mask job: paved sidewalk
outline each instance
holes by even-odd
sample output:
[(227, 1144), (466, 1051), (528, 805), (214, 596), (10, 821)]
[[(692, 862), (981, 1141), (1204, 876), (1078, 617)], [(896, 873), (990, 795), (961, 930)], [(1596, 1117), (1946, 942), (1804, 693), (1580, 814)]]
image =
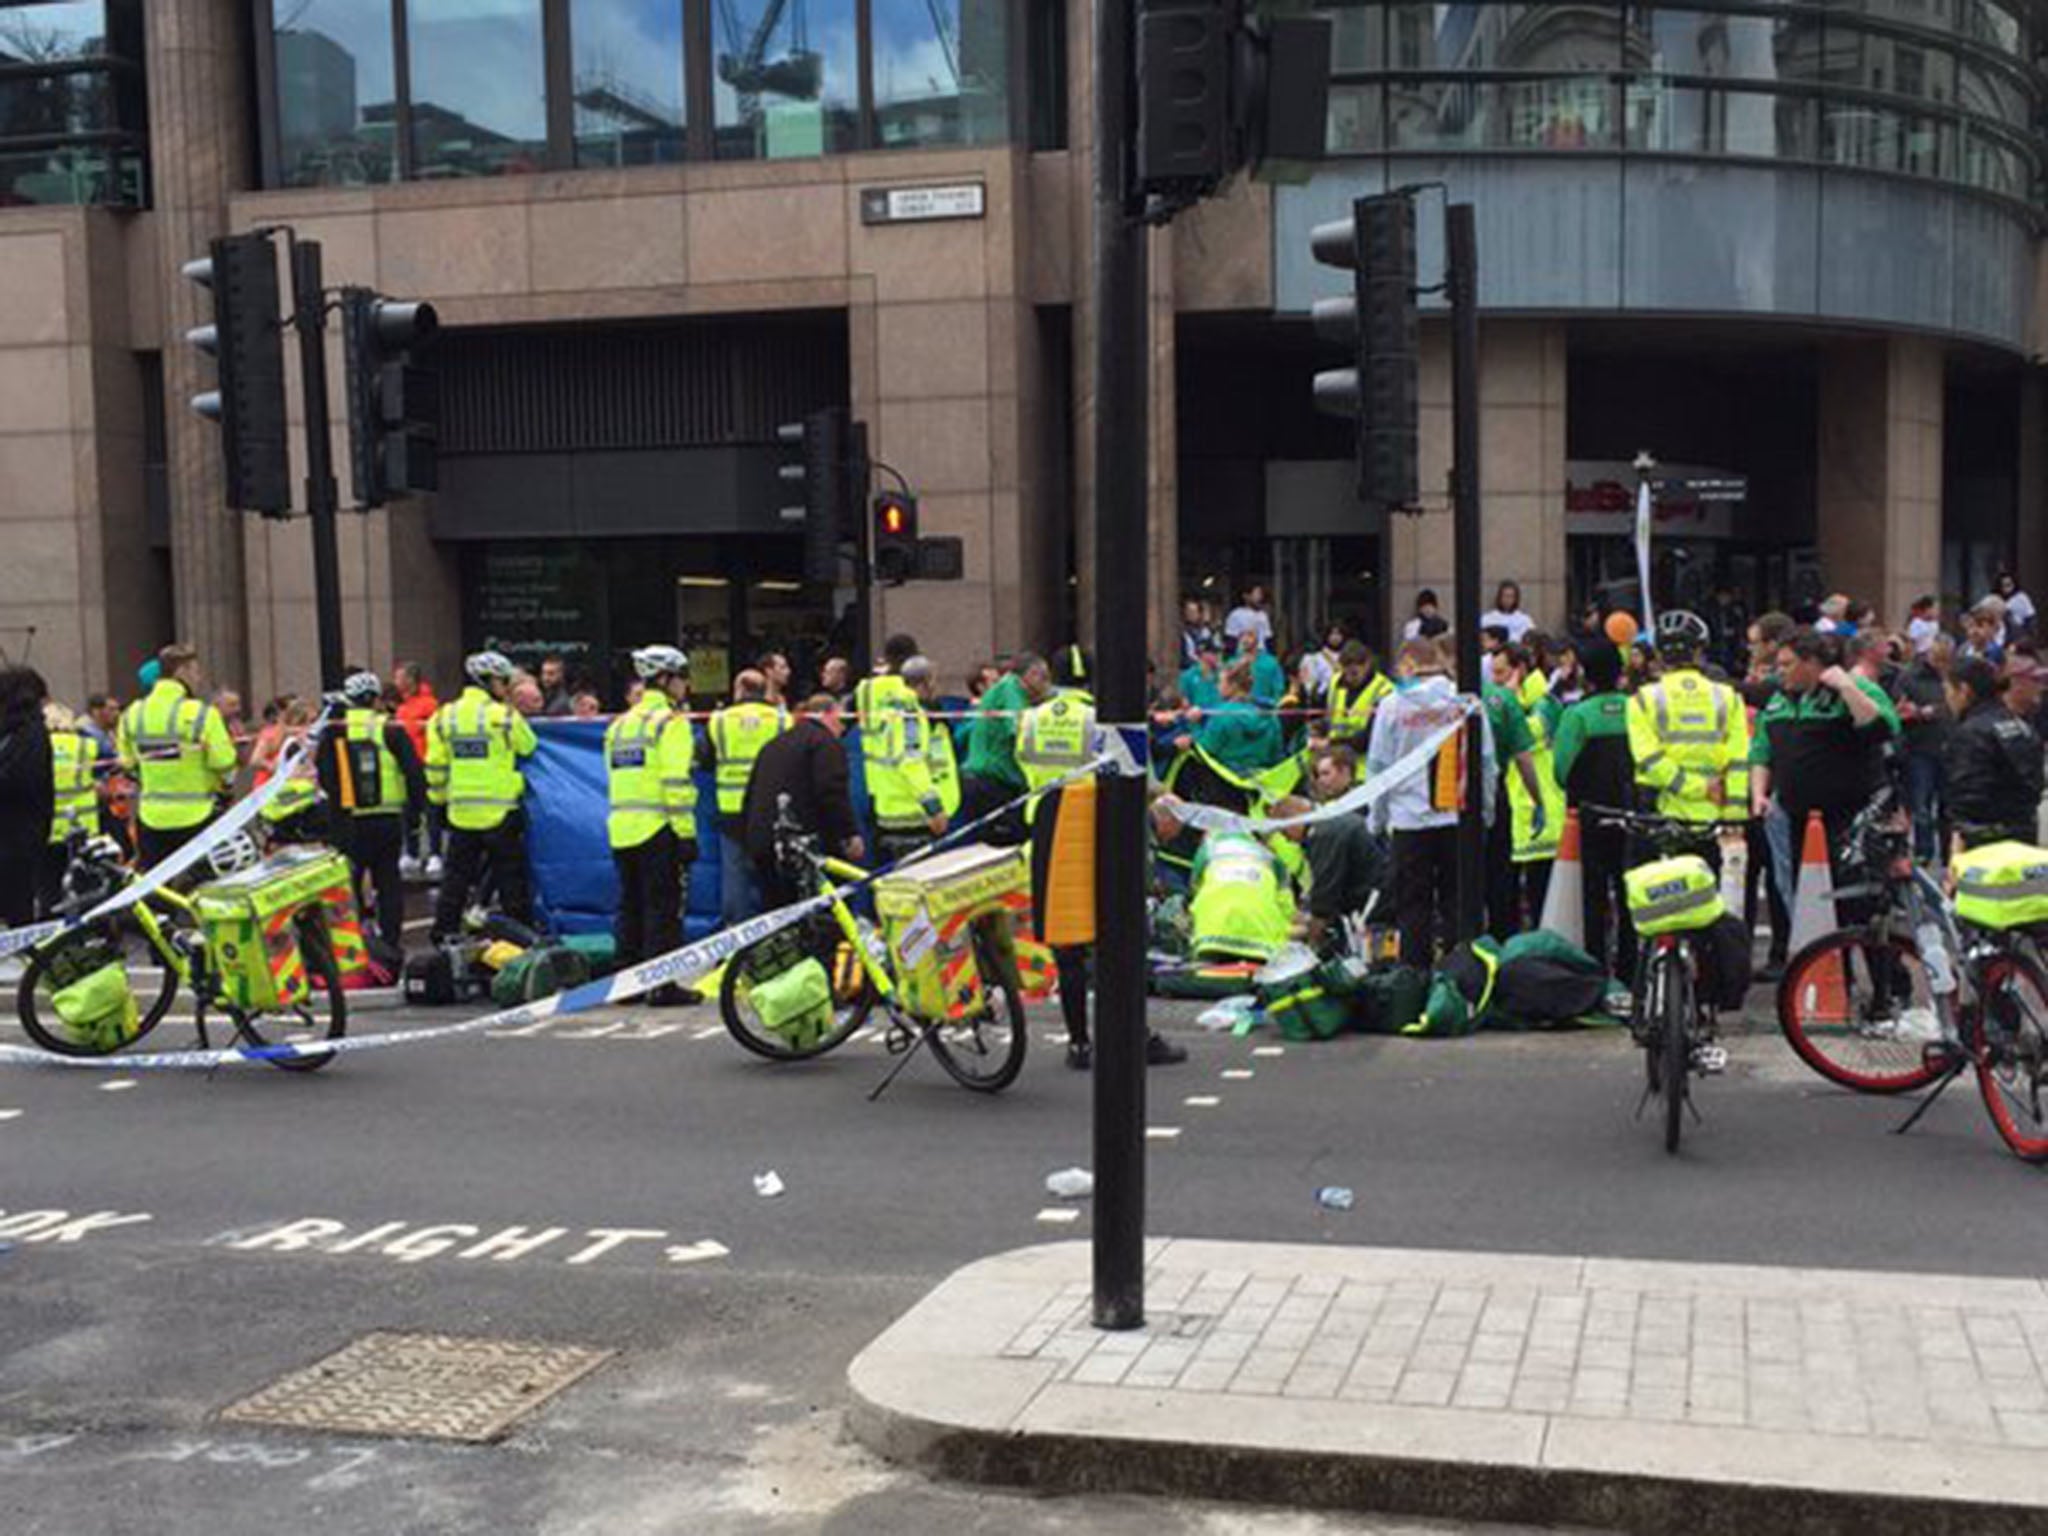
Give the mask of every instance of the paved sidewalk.
[(861, 1354), (850, 1367), (856, 1433), (879, 1452), (951, 1476), (1069, 1490), (1118, 1489), (1641, 1531), (2048, 1532), (2048, 1285), (2037, 1281), (1426, 1251), (1163, 1240), (1151, 1245), (1145, 1328), (1116, 1334), (1089, 1326), (1089, 1245), (1046, 1245), (995, 1256), (955, 1273)]

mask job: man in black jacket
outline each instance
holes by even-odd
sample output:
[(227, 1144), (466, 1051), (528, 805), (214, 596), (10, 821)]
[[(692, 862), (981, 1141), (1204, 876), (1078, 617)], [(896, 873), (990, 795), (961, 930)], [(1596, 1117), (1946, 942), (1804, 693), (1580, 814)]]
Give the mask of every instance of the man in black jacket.
[(2033, 726), (2006, 706), (1997, 672), (1982, 658), (1966, 658), (1953, 665), (1948, 685), (1949, 704), (1959, 722), (1949, 734), (1943, 761), (1950, 816), (1963, 847), (1973, 848), (2008, 839), (2032, 844), (2037, 838), (2037, 815), (2044, 788), (2043, 745)]
[(17, 926), (33, 921), (40, 865), (48, 848), (55, 801), (54, 779), (50, 740), (43, 716), (48, 691), (41, 676), (29, 667), (0, 667), (0, 925)]
[(802, 831), (816, 835), (824, 853), (858, 861), (865, 852), (852, 804), (847, 756), (840, 738), (844, 728), (840, 701), (822, 692), (807, 700), (796, 723), (762, 749), (755, 761), (742, 809), (742, 842), (759, 878), (765, 904), (771, 908), (789, 904), (800, 896), (777, 856), (775, 832), (783, 798), (787, 796), (791, 818)]

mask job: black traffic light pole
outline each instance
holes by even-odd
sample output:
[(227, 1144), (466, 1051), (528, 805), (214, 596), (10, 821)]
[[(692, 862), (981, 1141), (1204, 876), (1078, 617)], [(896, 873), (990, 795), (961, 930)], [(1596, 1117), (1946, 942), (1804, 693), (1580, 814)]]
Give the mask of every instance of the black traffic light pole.
[(339, 578), (338, 533), (338, 489), (333, 471), (326, 359), (326, 308), (320, 243), (292, 238), (290, 246), (295, 326), (298, 332), (301, 365), (306, 456), (306, 504), (311, 523), (320, 674), (323, 693), (339, 690), (343, 680), (343, 633)]
[[(1094, 201), (1095, 371), (1095, 645), (1101, 719), (1122, 724), (1146, 718), (1148, 377), (1146, 235), (1129, 195), (1135, 5), (1128, 0), (1095, 0), (1096, 134)], [(1092, 1321), (1102, 1329), (1134, 1329), (1144, 1322), (1145, 1084), (1145, 779), (1111, 774), (1097, 788), (1097, 1037), (1093, 1092), (1094, 1198)]]
[[(1478, 336), (1476, 239), (1473, 204), (1450, 203), (1445, 216), (1446, 282), (1452, 326), (1453, 488), (1456, 662), (1461, 686), (1477, 697), (1483, 690), (1479, 628), (1481, 564), (1480, 533), (1480, 431), (1478, 401)], [(1460, 937), (1474, 938), (1482, 929), (1485, 827), (1481, 716), (1474, 714), (1466, 724), (1467, 785), (1458, 830), (1457, 881)]]

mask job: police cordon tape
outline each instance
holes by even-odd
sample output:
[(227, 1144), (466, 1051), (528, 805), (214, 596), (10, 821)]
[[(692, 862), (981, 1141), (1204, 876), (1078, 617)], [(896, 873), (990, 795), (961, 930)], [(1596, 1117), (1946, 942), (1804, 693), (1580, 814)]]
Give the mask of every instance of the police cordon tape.
[(332, 715), (324, 711), (305, 737), (291, 745), (280, 758), (275, 773), (265, 784), (207, 825), (203, 833), (149, 870), (144, 876), (81, 915), (0, 931), (0, 959), (11, 957), (69, 928), (83, 926), (127, 909), (208, 858), (216, 848), (243, 831), (282, 790), (298, 764), (315, 751)]
[(22, 1046), (0, 1045), (0, 1065), (109, 1070), (213, 1070), (224, 1067), (314, 1058), (477, 1035), (494, 1028), (520, 1026), (629, 1001), (664, 985), (687, 985), (746, 949), (888, 875), (899, 872), (966, 840), (970, 834), (1011, 814), (1035, 795), (1108, 771), (1124, 775), (1142, 772), (1120, 734), (1112, 730), (1103, 735), (1099, 755), (1034, 791), (1028, 791), (940, 836), (928, 845), (829, 892), (778, 908), (608, 976), (541, 1000), (467, 1020), (415, 1030), (352, 1037), (321, 1044), (242, 1045), (208, 1050), (65, 1057)]
[(1159, 799), (1158, 807), (1183, 825), (1200, 830), (1263, 834), (1312, 825), (1370, 809), (1405, 781), (1426, 770), (1438, 751), (1482, 707), (1477, 699), (1461, 697), (1459, 717), (1434, 732), (1404, 756), (1343, 795), (1297, 816), (1274, 818), (1253, 817), (1210, 805), (1184, 802), (1170, 795)]

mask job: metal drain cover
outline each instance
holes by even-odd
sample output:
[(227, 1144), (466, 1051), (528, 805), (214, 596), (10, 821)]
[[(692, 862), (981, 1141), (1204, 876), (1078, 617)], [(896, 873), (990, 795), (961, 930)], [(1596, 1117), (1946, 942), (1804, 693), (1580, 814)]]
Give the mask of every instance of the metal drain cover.
[(222, 1410), (219, 1417), (230, 1422), (352, 1434), (443, 1439), (479, 1443), (496, 1440), (528, 1414), (609, 1359), (614, 1351), (525, 1341), (376, 1332)]

